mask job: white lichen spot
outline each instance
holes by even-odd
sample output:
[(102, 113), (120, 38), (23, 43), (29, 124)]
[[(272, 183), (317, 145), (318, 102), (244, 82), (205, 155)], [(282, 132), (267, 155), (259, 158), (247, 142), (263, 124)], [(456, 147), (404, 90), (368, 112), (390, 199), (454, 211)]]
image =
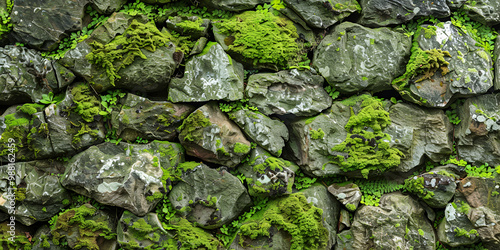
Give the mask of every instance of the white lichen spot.
[(467, 183), (462, 186), (464, 187), (468, 187), (472, 185), (470, 181), (468, 182)]
[(456, 219), (456, 210), (450, 202), (449, 204), (447, 204), (445, 211), (445, 216), (447, 221), (452, 221)]

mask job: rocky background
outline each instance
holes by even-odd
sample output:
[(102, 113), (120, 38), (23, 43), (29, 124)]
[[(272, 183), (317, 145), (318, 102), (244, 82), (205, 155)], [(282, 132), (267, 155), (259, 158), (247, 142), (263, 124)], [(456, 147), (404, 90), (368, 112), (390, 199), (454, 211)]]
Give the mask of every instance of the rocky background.
[(0, 0), (0, 231), (0, 245), (4, 249), (349, 249), (500, 249), (500, 104), (497, 35), (495, 28), (500, 22), (500, 2), (487, 0), (428, 1), (398, 0), (153, 0)]

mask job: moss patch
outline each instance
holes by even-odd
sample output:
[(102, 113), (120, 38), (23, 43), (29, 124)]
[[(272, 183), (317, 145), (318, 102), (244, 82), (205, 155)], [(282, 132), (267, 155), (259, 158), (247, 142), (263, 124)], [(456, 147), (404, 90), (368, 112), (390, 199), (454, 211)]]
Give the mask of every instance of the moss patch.
[(186, 141), (191, 141), (191, 142), (200, 140), (202, 136), (202, 132), (201, 128), (207, 127), (211, 125), (210, 119), (205, 117), (205, 116), (201, 110), (196, 110), (185, 119), (182, 124), (179, 128), (180, 132), (180, 138)]
[(182, 243), (182, 247), (179, 249), (217, 249), (221, 245), (219, 241), (209, 233), (200, 228), (196, 227), (186, 219), (177, 217), (171, 220), (169, 226), (173, 227), (176, 233), (178, 241)]
[(404, 189), (419, 196), (422, 199), (429, 199), (433, 197), (434, 196), (434, 192), (426, 190), (424, 187), (424, 178), (415, 176), (415, 177), (410, 178), (405, 180), (405, 182)]
[(101, 110), (99, 101), (96, 96), (94, 96), (88, 85), (84, 83), (82, 83), (75, 86), (71, 91), (73, 98), (73, 102), (77, 105), (72, 109), (78, 114), (87, 122), (94, 122), (94, 116), (98, 115)]

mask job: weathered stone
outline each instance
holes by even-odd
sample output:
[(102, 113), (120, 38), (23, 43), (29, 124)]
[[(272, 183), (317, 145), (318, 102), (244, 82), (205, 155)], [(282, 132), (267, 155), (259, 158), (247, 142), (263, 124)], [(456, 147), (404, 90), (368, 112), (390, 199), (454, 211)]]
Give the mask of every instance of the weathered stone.
[(361, 14), (360, 24), (372, 27), (386, 26), (396, 24), (400, 24), (405, 23), (413, 19), (418, 19), (419, 17), (432, 16), (439, 18), (451, 16), (450, 10), (445, 0), (440, 0), (432, 2), (428, 1), (410, 0), (401, 1), (373, 0), (361, 0), (360, 3), (363, 6)]
[(409, 196), (398, 193), (392, 193), (381, 196), (380, 207), (370, 206), (363, 206), (358, 209), (355, 214), (351, 230), (353, 239), (352, 240), (353, 249), (363, 249), (369, 245), (376, 249), (395, 249), (399, 247), (401, 249), (435, 249), (435, 235), (432, 225), (425, 215), (425, 211), (420, 204)]
[(496, 0), (479, 0), (471, 2), (469, 1), (464, 1), (463, 8), (467, 14), (472, 20), (477, 21), (491, 27), (500, 23), (500, 2)]
[(361, 11), (361, 8), (356, 0), (336, 0), (327, 2), (320, 0), (309, 0), (301, 1), (285, 0), (284, 3), (286, 7), (291, 9), (301, 17), (310, 27), (320, 29), (325, 29), (347, 17), (352, 13), (357, 11)]
[(169, 102), (152, 101), (146, 98), (138, 96), (128, 93), (120, 112), (113, 112), (111, 122), (112, 126), (117, 129), (116, 132), (119, 137), (126, 141), (133, 141), (138, 137), (149, 140), (160, 140), (171, 141), (178, 137), (178, 128), (181, 124), (183, 119), (195, 109), (187, 104), (173, 104)]
[(350, 94), (363, 91), (376, 92), (392, 89), (391, 81), (405, 72), (405, 64), (410, 56), (411, 39), (405, 35), (386, 28), (370, 29), (357, 24), (347, 22), (343, 22), (335, 27), (332, 34), (326, 36), (321, 42), (315, 51), (313, 65), (329, 84), (341, 92)]
[[(16, 217), (16, 220), (28, 226), (33, 224), (38, 221), (47, 221), (53, 216), (59, 213), (61, 209), (70, 203), (70, 196), (67, 190), (62, 187), (56, 174), (61, 174), (65, 171), (63, 165), (57, 162), (43, 161), (33, 161), (31, 162), (21, 162), (10, 165), (5, 165), (0, 167), (0, 210), (12, 214)], [(15, 214), (11, 212), (10, 203), (11, 198), (15, 198)], [(15, 183), (15, 190), (10, 192), (11, 183)], [(15, 180), (11, 180), (10, 176), (15, 176)]]
[(418, 196), (427, 204), (431, 207), (436, 208), (444, 208), (453, 197), (455, 193), (456, 187), (455, 179), (451, 177), (450, 178), (446, 172), (435, 173), (433, 172), (428, 172), (423, 174), (409, 178), (405, 182), (408, 187), (408, 191)]
[(68, 85), (73, 81), (75, 77), (73, 73), (56, 62), (41, 57), (39, 52), (22, 47), (8, 45), (0, 48), (0, 105), (8, 105), (29, 102), (39, 102), (43, 97), (51, 92), (56, 92)]
[(351, 212), (355, 211), (358, 207), (362, 195), (360, 190), (358, 186), (352, 182), (350, 183), (339, 183), (341, 184), (335, 183), (328, 187), (328, 191), (342, 204)]
[(248, 161), (238, 167), (238, 172), (242, 173), (247, 178), (245, 178), (250, 196), (261, 197), (276, 197), (291, 194), (295, 176), (295, 172), (300, 168), (293, 163), (282, 159), (273, 157), (266, 151), (259, 147), (257, 147), (251, 151)]
[(234, 219), (246, 208), (251, 204), (251, 200), (245, 188), (238, 178), (223, 169), (216, 170), (210, 168), (202, 163), (188, 162), (179, 165), (180, 168), (189, 168), (190, 170), (183, 174), (182, 179), (183, 181), (174, 186), (169, 195), (169, 199), (176, 210), (190, 221), (195, 222), (202, 228), (211, 229), (218, 228)]
[(144, 217), (139, 217), (130, 212), (125, 209), (118, 223), (117, 230), (117, 240), (121, 247), (128, 248), (133, 248), (138, 245), (144, 248), (149, 247), (152, 249), (157, 248), (162, 248), (167, 249), (169, 243), (166, 241), (174, 237), (168, 232), (164, 230), (161, 222), (156, 213), (147, 213)]
[[(261, 4), (268, 3), (271, 1), (267, 0), (219, 0), (215, 1), (211, 0), (200, 0), (199, 2), (201, 6), (207, 7), (208, 8), (212, 10), (223, 10), (237, 12), (244, 10), (253, 9), (256, 5)], [(151, 1), (153, 0), (149, 0), (147, 1)]]
[(345, 209), (341, 209), (340, 213), (339, 222), (339, 226), (338, 231), (341, 232), (342, 232), (344, 228), (350, 228), (351, 226), (350, 216), (350, 212), (349, 211)]
[(181, 126), (179, 138), (181, 144), (185, 147), (187, 154), (197, 157), (205, 161), (223, 165), (232, 168), (239, 164), (245, 155), (249, 153), (251, 144), (245, 137), (237, 125), (233, 122), (221, 111), (216, 103), (212, 102), (201, 107), (195, 111), (186, 118)]
[[(420, 49), (432, 53), (434, 57), (440, 57), (447, 62), (434, 62), (439, 65), (439, 69), (435, 67), (426, 72), (413, 76), (409, 79), (405, 79), (400, 83), (394, 82), (393, 87), (398, 90), (404, 99), (427, 107), (445, 108), (451, 104), (456, 98), (473, 96), (486, 93), (493, 85), (493, 73), (491, 70), (493, 62), (488, 53), (481, 47), (476, 45), (477, 42), (471, 37), (460, 30), (449, 21), (435, 26), (431, 25), (423, 25), (422, 29), (415, 39)], [(417, 48), (412, 48), (413, 53), (426, 53), (428, 52), (417, 51)]]
[(52, 236), (50, 232), (50, 227), (49, 229), (48, 225), (43, 225), (37, 230), (32, 239), (35, 242), (32, 247), (31, 250), (62, 250), (66, 249), (63, 246), (55, 245), (52, 240), (51, 241)]
[(11, 21), (14, 27), (11, 33), (15, 40), (41, 50), (51, 50), (56, 48), (58, 42), (64, 38), (65, 33), (82, 30), (83, 19), (85, 12), (85, 6), (90, 1), (86, 0), (66, 1), (62, 0), (44, 1), (15, 0), (11, 15)]
[(289, 136), (287, 126), (279, 120), (272, 119), (260, 113), (246, 109), (240, 109), (242, 110), (234, 111), (229, 113), (229, 118), (238, 125), (246, 136), (274, 155), (279, 157), (281, 154), (286, 141), (288, 141)]
[(195, 56), (187, 62), (184, 78), (173, 78), (170, 84), (168, 99), (173, 102), (200, 102), (212, 100), (218, 100), (235, 101), (243, 98), (244, 85), (243, 82), (243, 66), (239, 63), (231, 59), (229, 55), (225, 53), (221, 46), (214, 42), (209, 42), (207, 46), (201, 54)]
[(121, 7), (128, 1), (126, 0), (95, 0), (91, 1), (93, 8), (97, 10), (99, 13), (108, 15), (121, 9)]
[(187, 16), (173, 16), (175, 17), (170, 16), (166, 22), (166, 26), (169, 31), (174, 31), (182, 35), (186, 36), (190, 36), (193, 41), (201, 37), (207, 36), (210, 25), (210, 19), (202, 19), (201, 17), (195, 16), (185, 17)]
[(165, 190), (161, 181), (163, 174), (159, 159), (161, 154), (140, 149), (124, 143), (117, 145), (113, 143), (104, 143), (97, 146), (93, 146), (79, 154), (74, 156), (66, 165), (66, 171), (60, 180), (64, 187), (82, 195), (90, 197), (103, 204), (121, 207), (126, 209), (139, 216), (143, 216), (154, 208), (156, 204), (162, 197)]
[(500, 105), (500, 94), (489, 94), (478, 97), (467, 99), (462, 106), (459, 106), (458, 112), (461, 122), (455, 130), (455, 137), (458, 138), (457, 146), (457, 151), (460, 158), (474, 165), (479, 166), (486, 163), (492, 166), (496, 166), (500, 164), (500, 153), (498, 147), (500, 132), (500, 125), (496, 124), (500, 117), (499, 109)]
[(264, 115), (277, 114), (282, 115), (289, 114), (293, 114), (297, 116), (309, 116), (314, 115), (326, 109), (331, 106), (332, 100), (328, 94), (323, 88), (324, 79), (320, 76), (314, 74), (309, 71), (299, 71), (295, 69), (288, 71), (281, 71), (277, 73), (269, 73), (255, 74), (250, 77), (244, 93), (248, 96), (250, 105), (256, 106)]
[(354, 249), (353, 246), (353, 242), (352, 237), (353, 239), (352, 230), (344, 230), (337, 234), (337, 243), (335, 246), (335, 250), (341, 250)]

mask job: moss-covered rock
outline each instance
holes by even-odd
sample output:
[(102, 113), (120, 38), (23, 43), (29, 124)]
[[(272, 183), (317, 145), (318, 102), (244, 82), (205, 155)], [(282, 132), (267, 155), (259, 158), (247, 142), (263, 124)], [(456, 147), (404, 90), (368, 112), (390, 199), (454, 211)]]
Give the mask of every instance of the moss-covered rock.
[(167, 249), (176, 246), (177, 242), (173, 240), (173, 235), (164, 230), (156, 214), (152, 213), (149, 213), (142, 217), (138, 217), (128, 211), (124, 211), (118, 223), (117, 230), (117, 240), (121, 247), (128, 250), (131, 249)]
[[(350, 14), (361, 11), (361, 8), (359, 4), (356, 0), (331, 0), (327, 1), (319, 0), (294, 1), (290, 0), (283, 1), (283, 6), (292, 10), (296, 13), (306, 22), (309, 27), (319, 29), (325, 29), (349, 16)], [(280, 9), (279, 5), (275, 5), (275, 9)]]
[(22, 225), (16, 224), (12, 225), (10, 220), (7, 221), (0, 223), (0, 247), (5, 250), (28, 250), (32, 249), (31, 243), (28, 239), (24, 233), (28, 229)]
[(454, 196), (456, 187), (455, 178), (447, 176), (447, 173), (441, 172), (435, 172), (431, 171), (405, 180), (405, 190), (414, 194), (423, 199), (425, 203), (434, 208), (444, 208), (453, 197)]

